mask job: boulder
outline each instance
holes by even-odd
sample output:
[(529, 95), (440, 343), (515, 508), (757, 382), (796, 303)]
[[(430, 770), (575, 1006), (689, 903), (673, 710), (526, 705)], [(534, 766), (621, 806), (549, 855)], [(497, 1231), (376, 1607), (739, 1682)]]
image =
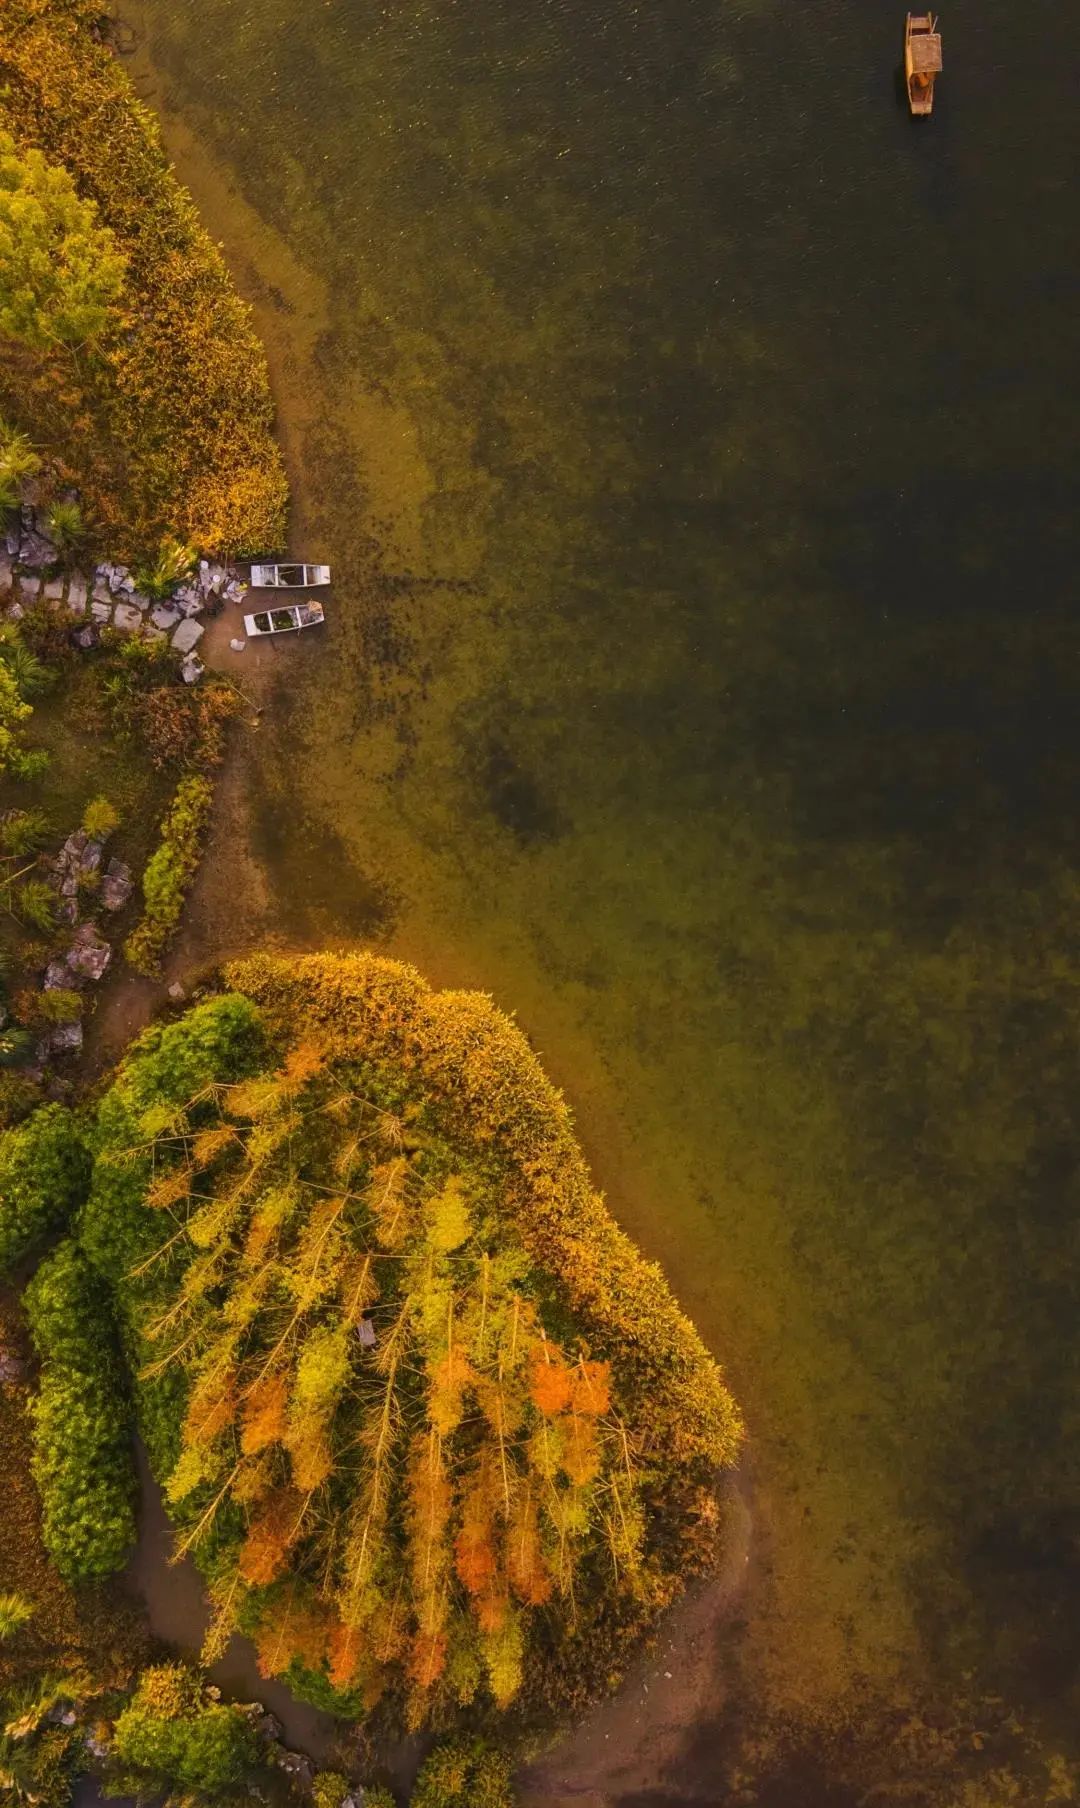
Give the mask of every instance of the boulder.
[(139, 610), (127, 602), (118, 602), (114, 608), (113, 625), (122, 632), (136, 632), (142, 625), (142, 616)]
[(169, 604), (163, 602), (155, 605), (150, 612), (150, 619), (155, 626), (162, 631), (166, 631), (174, 627), (180, 619), (180, 611)]
[(19, 576), (17, 581), (18, 587), (24, 601), (31, 602), (35, 600), (40, 586), (40, 576), (23, 574)]
[(316, 1772), (314, 1764), (305, 1754), (282, 1749), (274, 1754), (274, 1760), (279, 1768), (289, 1777), (295, 1788), (303, 1792), (311, 1792)]
[(32, 528), (24, 531), (20, 536), (18, 548), (18, 560), (20, 564), (30, 567), (39, 568), (52, 565), (58, 557), (58, 550), (54, 543), (38, 530)]
[(186, 999), (187, 995), (186, 989), (180, 981), (174, 981), (167, 987), (167, 995), (174, 1002), (180, 1003)]
[[(95, 873), (100, 868), (103, 856), (103, 841), (87, 836), (78, 855), (77, 863), (79, 872), (84, 875)], [(85, 831), (78, 832), (85, 835)]]
[(46, 968), (43, 981), (43, 990), (48, 991), (62, 989), (72, 989), (74, 977), (64, 961), (58, 960), (52, 960)]
[(26, 1365), (16, 1352), (5, 1345), (0, 1345), (0, 1386), (9, 1386), (17, 1384), (24, 1380), (27, 1372)]
[(204, 625), (193, 619), (187, 619), (180, 622), (172, 635), (172, 645), (179, 652), (185, 654), (191, 653), (204, 633)]
[(100, 643), (100, 634), (98, 628), (92, 623), (87, 623), (72, 634), (72, 643), (79, 651), (89, 651), (95, 649)]
[(184, 584), (175, 591), (171, 599), (172, 603), (185, 618), (198, 614), (204, 607), (205, 599), (202, 593), (197, 587), (190, 584)]
[(74, 941), (66, 956), (66, 963), (71, 973), (96, 982), (100, 980), (109, 966), (112, 954), (111, 946), (102, 938), (94, 923), (84, 923), (76, 932)]
[(181, 678), (185, 684), (197, 683), (205, 671), (205, 665), (196, 653), (190, 653), (184, 658), (180, 670)]
[(133, 888), (133, 882), (129, 867), (122, 861), (112, 857), (102, 879), (100, 895), (102, 906), (109, 911), (121, 910), (127, 903)]
[(230, 649), (238, 653), (244, 651), (248, 642), (245, 637), (235, 637), (230, 640)]
[(42, 1040), (38, 1046), (39, 1059), (47, 1060), (50, 1056), (79, 1052), (83, 1045), (83, 1027), (80, 1021), (55, 1026)]

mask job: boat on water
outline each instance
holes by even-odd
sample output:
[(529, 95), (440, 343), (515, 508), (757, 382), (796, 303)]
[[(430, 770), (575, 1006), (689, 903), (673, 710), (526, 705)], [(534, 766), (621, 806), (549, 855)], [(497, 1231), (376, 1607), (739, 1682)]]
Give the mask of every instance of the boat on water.
[(930, 115), (933, 107), (935, 78), (942, 68), (942, 43), (937, 18), (931, 14), (914, 14), (909, 12), (906, 19), (905, 36), (905, 74), (910, 112), (915, 117)]
[(316, 602), (303, 602), (245, 615), (244, 626), (247, 636), (254, 637), (295, 632), (323, 624), (325, 619), (323, 606)]
[(329, 585), (331, 578), (329, 565), (299, 562), (253, 564), (251, 568), (250, 584), (252, 588), (298, 589)]

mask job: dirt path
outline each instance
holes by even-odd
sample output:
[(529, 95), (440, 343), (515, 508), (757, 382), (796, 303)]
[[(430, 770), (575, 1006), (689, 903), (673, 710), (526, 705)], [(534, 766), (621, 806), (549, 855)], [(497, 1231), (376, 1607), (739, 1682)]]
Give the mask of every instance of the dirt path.
[(726, 1698), (721, 1655), (725, 1627), (742, 1601), (749, 1580), (752, 1527), (745, 1480), (736, 1475), (726, 1490), (732, 1539), (724, 1570), (715, 1580), (691, 1591), (662, 1624), (654, 1647), (639, 1660), (620, 1689), (610, 1699), (597, 1705), (574, 1731), (520, 1772), (517, 1781), (523, 1808), (714, 1808), (717, 1800), (714, 1783), (698, 1757), (692, 1766), (683, 1765), (689, 1747), (702, 1730), (720, 1719)]

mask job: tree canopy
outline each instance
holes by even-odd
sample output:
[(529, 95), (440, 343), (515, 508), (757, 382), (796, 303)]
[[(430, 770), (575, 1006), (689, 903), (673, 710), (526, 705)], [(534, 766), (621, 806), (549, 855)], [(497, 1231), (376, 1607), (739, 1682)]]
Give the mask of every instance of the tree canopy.
[[(79, 1231), (90, 1260), (116, 1284), (150, 1452), (177, 1527), (179, 1549), (195, 1551), (216, 1607), (209, 1654), (238, 1626), (255, 1636), (262, 1666), (341, 1712), (396, 1701), (415, 1725), (468, 1707), (523, 1711), (596, 1686), (685, 1578), (716, 1560), (714, 1478), (738, 1447), (739, 1419), (711, 1361), (657, 1274), (616, 1231), (590, 1187), (562, 1105), (514, 1028), (482, 999), (430, 993), (411, 971), (382, 961), (249, 962), (232, 973), (237, 989), (138, 1042), (99, 1111), (95, 1176)], [(521, 1146), (506, 1118), (513, 1100), (531, 1146)], [(466, 1104), (482, 1069), (488, 1085)]]
[(0, 129), (0, 331), (39, 352), (61, 345), (75, 345), (100, 335), (123, 285), (125, 264), (111, 231), (100, 223), (95, 202), (81, 199), (68, 172), (33, 149), (20, 155), (11, 136)]

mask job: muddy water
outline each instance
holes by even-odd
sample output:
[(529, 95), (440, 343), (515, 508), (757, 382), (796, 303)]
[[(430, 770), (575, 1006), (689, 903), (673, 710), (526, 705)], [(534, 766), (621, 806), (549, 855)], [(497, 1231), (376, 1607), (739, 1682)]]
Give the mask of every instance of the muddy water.
[(1077, 222), (1069, 191), (1080, 126), (1071, 95), (1080, 13), (1034, 0), (1020, 42), (1007, 0), (955, 0), (937, 114), (915, 129), (896, 102), (899, 15), (866, 0), (839, 7), (481, 0), (374, 7), (365, 0), (146, 0), (134, 73), (258, 317), (269, 348), (295, 496), (294, 550), (335, 565), (329, 630), (297, 647), (248, 649), (234, 669), (277, 693), (230, 781), (189, 959), (250, 942), (373, 942), (512, 1008), (571, 1097), (593, 1164), (619, 1218), (664, 1265), (746, 1402), (762, 1559), (745, 1624), (724, 1636), (713, 1705), (679, 1786), (713, 1800), (732, 1725), (750, 1726), (763, 1769), (822, 1728), (876, 1727), (930, 1696), (946, 1723), (1000, 1693), (1047, 1739), (1067, 1725), (1078, 1662), (1076, 1372), (1066, 1355), (1076, 1310), (1075, 942), (1074, 517)]

